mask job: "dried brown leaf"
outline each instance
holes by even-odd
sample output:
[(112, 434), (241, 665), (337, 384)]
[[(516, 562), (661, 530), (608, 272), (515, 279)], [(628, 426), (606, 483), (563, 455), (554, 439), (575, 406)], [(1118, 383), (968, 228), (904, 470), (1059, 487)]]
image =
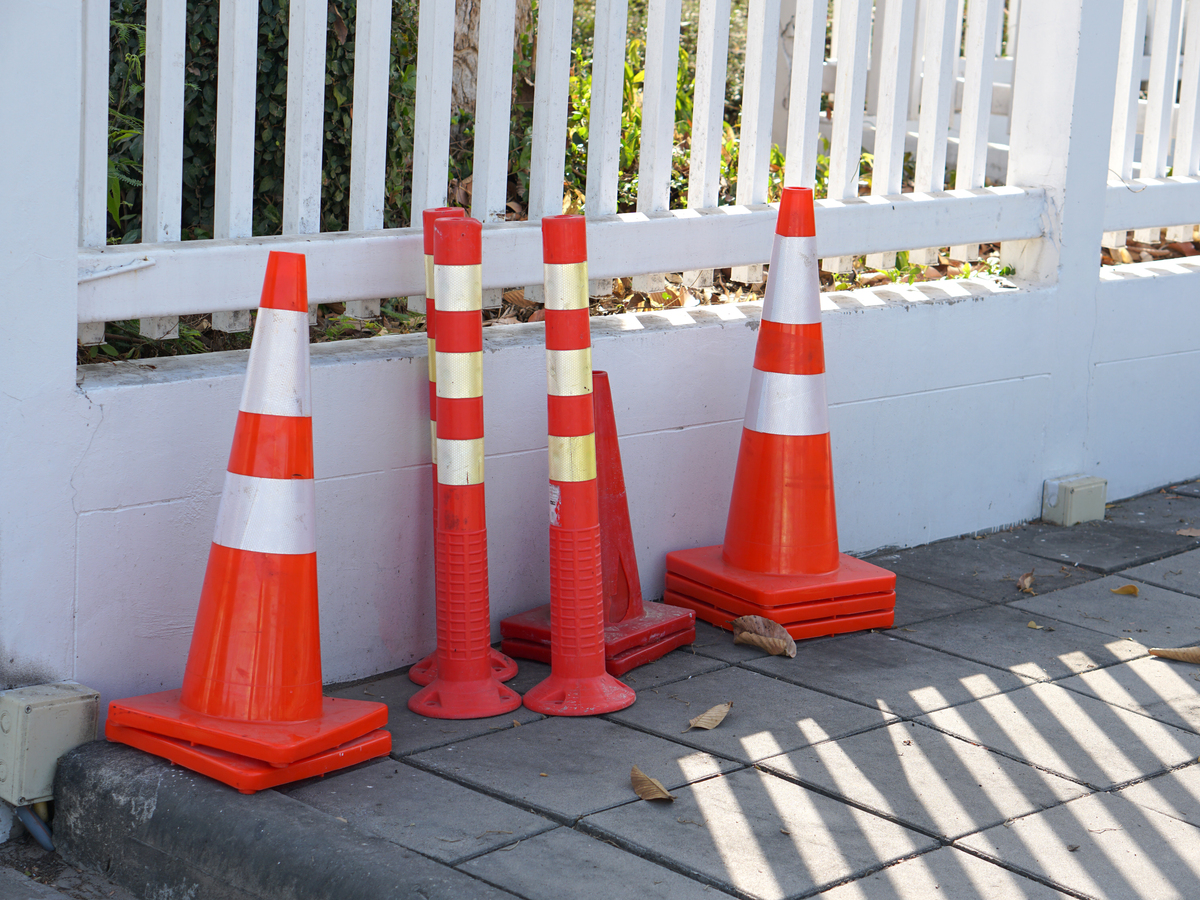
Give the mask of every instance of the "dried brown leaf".
[(527, 322), (535, 322), (544, 321), (545, 317), (545, 310), (541, 308), (534, 310), (532, 315), (528, 318)]
[(1017, 582), (1017, 587), (1020, 592), (1031, 594), (1036, 593), (1032, 590), (1032, 586), (1034, 579), (1034, 570), (1021, 575)]
[(795, 643), (784, 627), (775, 621), (759, 616), (742, 616), (732, 622), (735, 644), (746, 644), (758, 647), (773, 655), (786, 655), (790, 658), (794, 658), (796, 653)]
[(659, 781), (647, 775), (634, 764), (631, 771), (631, 785), (638, 797), (644, 800), (661, 800), (672, 801), (676, 798), (669, 793)]
[(1200, 537), (1200, 529), (1194, 528), (1187, 528), (1176, 531), (1176, 535), (1191, 537)]
[(1047, 626), (1039, 625), (1034, 621), (1032, 620), (1028, 622), (1027, 627), (1031, 629), (1040, 630), (1044, 630)]
[(522, 287), (503, 292), (502, 298), (506, 302), (517, 307), (532, 307), (535, 303), (525, 298), (525, 292)]
[(1139, 590), (1137, 586), (1133, 584), (1127, 584), (1111, 590), (1112, 593), (1122, 595), (1139, 596)]
[(1200, 664), (1200, 647), (1190, 647), (1186, 648), (1172, 648), (1168, 649), (1160, 648), (1150, 648), (1148, 653), (1158, 657), (1180, 661)]
[(714, 706), (702, 714), (690, 720), (688, 727), (685, 731), (695, 728), (710, 730), (718, 726), (725, 718), (733, 706), (733, 701), (728, 701)]

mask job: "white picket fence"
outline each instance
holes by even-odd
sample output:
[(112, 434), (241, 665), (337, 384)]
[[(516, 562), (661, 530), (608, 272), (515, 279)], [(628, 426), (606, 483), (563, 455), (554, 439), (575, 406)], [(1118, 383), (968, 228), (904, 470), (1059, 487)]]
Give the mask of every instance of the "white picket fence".
[[(913, 261), (932, 261), (926, 249), (952, 245), (966, 258), (979, 243), (1027, 239), (1042, 235), (1046, 196), (1033, 185), (1004, 184), (1009, 123), (1024, 114), (1012, 104), (1013, 65), (1036, 66), (1047, 80), (1069, 76), (1075, 61), (1010, 55), (1020, 45), (1019, 0), (949, 0), (834, 0), (828, 28), (826, 0), (749, 0), (736, 207), (716, 206), (731, 0), (701, 0), (687, 209), (668, 208), (682, 0), (650, 0), (647, 19), (643, 125), (636, 214), (617, 215), (620, 110), (628, 0), (597, 0), (586, 202), (594, 279), (766, 263), (774, 212), (766, 206), (772, 122), (786, 152), (785, 184), (813, 185), (820, 134), (828, 135), (828, 196), (818, 213), (821, 252), (828, 268), (843, 268), (855, 254), (870, 253), (876, 266), (889, 263), (892, 250), (918, 250)], [(102, 342), (105, 321), (138, 318), (149, 337), (170, 335), (181, 314), (214, 313), (217, 328), (246, 328), (245, 309), (255, 306), (262, 247), (308, 253), (312, 302), (348, 301), (354, 314), (370, 315), (381, 297), (423, 294), (420, 232), (414, 229), (382, 229), (391, 0), (360, 0), (357, 7), (349, 232), (319, 233), (325, 68), (326, 0), (291, 0), (282, 236), (251, 237), (257, 22), (256, 0), (220, 0), (214, 240), (181, 241), (185, 0), (149, 0), (147, 19), (143, 243), (106, 247), (108, 2), (85, 0), (80, 206), (79, 323), (83, 343)], [(1198, 203), (1200, 27), (1188, 27), (1199, 0), (1126, 0), (1104, 227), (1118, 246), (1127, 228), (1190, 227)], [(562, 209), (572, 11), (571, 0), (542, 0), (537, 19), (536, 89), (528, 223), (505, 223), (514, 0), (483, 0), (471, 214), (485, 222), (484, 288), (541, 283), (537, 220)], [(441, 0), (421, 0), (412, 189), (414, 210), (446, 203), (454, 4)], [(860, 198), (859, 155), (864, 145), (875, 152), (871, 197)], [(913, 191), (901, 194), (905, 150), (914, 159)], [(943, 191), (947, 156), (954, 160), (954, 191)], [(834, 114), (821, 113), (822, 94)]]

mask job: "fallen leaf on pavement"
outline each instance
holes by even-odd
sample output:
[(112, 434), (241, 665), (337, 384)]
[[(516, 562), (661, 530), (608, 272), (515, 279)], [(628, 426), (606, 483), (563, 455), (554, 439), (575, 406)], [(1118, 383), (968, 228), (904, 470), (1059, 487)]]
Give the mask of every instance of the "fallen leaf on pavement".
[(1038, 630), (1044, 630), (1047, 626), (1039, 625), (1032, 619), (1027, 625), (1028, 628)]
[(1017, 582), (1017, 587), (1020, 592), (1031, 594), (1036, 593), (1032, 590), (1032, 586), (1034, 579), (1034, 570), (1021, 575)]
[(1168, 659), (1193, 663), (1200, 663), (1200, 647), (1191, 647), (1187, 648), (1150, 648), (1148, 652), (1152, 655)]
[(732, 622), (735, 644), (745, 644), (758, 647), (773, 655), (786, 655), (790, 658), (794, 658), (796, 653), (795, 642), (783, 627), (777, 622), (758, 616), (742, 616)]
[(1187, 528), (1176, 531), (1176, 535), (1191, 537), (1200, 537), (1200, 529), (1194, 528)]
[(642, 800), (664, 800), (671, 801), (675, 799), (658, 780), (646, 775), (635, 764), (631, 771), (631, 783), (634, 791)]
[(1139, 596), (1139, 590), (1137, 586), (1133, 584), (1127, 584), (1111, 590), (1112, 593), (1122, 595)]
[(696, 728), (711, 730), (720, 724), (732, 708), (732, 700), (710, 708), (704, 713), (690, 720), (688, 727), (685, 731)]

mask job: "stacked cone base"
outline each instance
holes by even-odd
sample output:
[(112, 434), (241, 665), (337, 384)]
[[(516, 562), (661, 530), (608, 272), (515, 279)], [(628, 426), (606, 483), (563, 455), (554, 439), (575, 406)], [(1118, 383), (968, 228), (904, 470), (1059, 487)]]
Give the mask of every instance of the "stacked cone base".
[[(621, 622), (607, 623), (604, 630), (606, 671), (613, 676), (618, 676), (661, 657), (672, 650), (693, 643), (695, 639), (695, 615), (692, 610), (658, 603), (644, 603), (642, 615), (630, 617)], [(501, 622), (501, 650), (511, 656), (549, 663), (551, 658), (550, 635), (550, 608), (548, 604), (508, 618)]]
[[(499, 681), (504, 682), (512, 679), (519, 672), (516, 662), (495, 648), (491, 648), (489, 654), (489, 660), (493, 674)], [(424, 686), (433, 682), (437, 676), (437, 670), (436, 651), (411, 667), (408, 674), (411, 681), (416, 684)]]
[(722, 558), (722, 545), (668, 553), (665, 602), (693, 610), (698, 618), (729, 630), (733, 619), (746, 615), (761, 616), (781, 624), (795, 640), (891, 626), (894, 620), (895, 574), (869, 563), (840, 553), (836, 571), (817, 575), (776, 575), (751, 572), (728, 565)]
[(246, 794), (316, 776), (387, 755), (393, 746), (391, 736), (386, 730), (374, 730), (341, 745), (285, 765), (273, 765), (259, 760), (229, 752), (120, 725), (109, 719), (106, 725), (106, 737), (164, 758), (172, 762), (222, 782)]
[(340, 746), (386, 725), (388, 716), (387, 705), (371, 702), (323, 697), (321, 716), (307, 720), (278, 722), (225, 718), (206, 715), (187, 708), (180, 703), (181, 690), (172, 690), (114, 701), (110, 705), (107, 723), (250, 758), (274, 766), (287, 765)]

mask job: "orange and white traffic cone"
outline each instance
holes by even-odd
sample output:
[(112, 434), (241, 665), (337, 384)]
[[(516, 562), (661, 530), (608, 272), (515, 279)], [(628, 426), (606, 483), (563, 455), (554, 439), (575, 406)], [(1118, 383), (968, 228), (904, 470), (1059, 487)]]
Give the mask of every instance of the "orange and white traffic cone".
[(838, 552), (819, 296), (819, 279), (811, 188), (784, 188), (725, 536), (724, 545), (668, 553), (665, 602), (692, 608), (704, 620), (728, 629), (730, 620), (749, 613), (779, 621), (795, 639), (889, 626), (894, 618), (895, 574), (874, 565)]
[(542, 219), (545, 296), (545, 330), (548, 391), (550, 522), (551, 675), (524, 694), (524, 706), (542, 714), (578, 716), (599, 714), (626, 708), (636, 700), (634, 691), (607, 673), (605, 666), (604, 607), (594, 425), (585, 219), (580, 216), (555, 216)]
[(484, 477), (482, 353), (481, 223), (473, 218), (437, 219), (434, 224), (435, 294), (437, 302), (436, 401), (437, 417), (438, 517), (435, 554), (437, 621), (436, 678), (409, 699), (411, 711), (434, 718), (461, 719), (486, 717), (511, 711), (521, 705), (521, 697), (498, 680), (490, 662), (490, 624)]
[[(456, 207), (440, 207), (422, 211), (426, 296), (426, 320), (428, 363), (433, 495), (433, 516), (435, 539), (435, 567), (436, 563), (436, 536), (438, 516), (438, 501), (436, 393), (436, 296), (434, 270), (434, 223), (441, 218), (466, 218), (466, 210)], [(436, 676), (436, 651), (410, 667), (408, 675), (413, 682), (423, 686), (432, 682)], [(490, 648), (489, 657), (493, 670), (501, 681), (507, 681), (517, 674), (517, 663), (501, 652)]]
[(304, 255), (272, 252), (269, 260), (226, 479), (181, 690), (163, 692), (111, 702), (105, 735), (165, 758), (249, 792), (320, 774), (389, 753), (391, 745), (385, 704), (323, 697), (318, 614), (314, 484), (305, 262)]

